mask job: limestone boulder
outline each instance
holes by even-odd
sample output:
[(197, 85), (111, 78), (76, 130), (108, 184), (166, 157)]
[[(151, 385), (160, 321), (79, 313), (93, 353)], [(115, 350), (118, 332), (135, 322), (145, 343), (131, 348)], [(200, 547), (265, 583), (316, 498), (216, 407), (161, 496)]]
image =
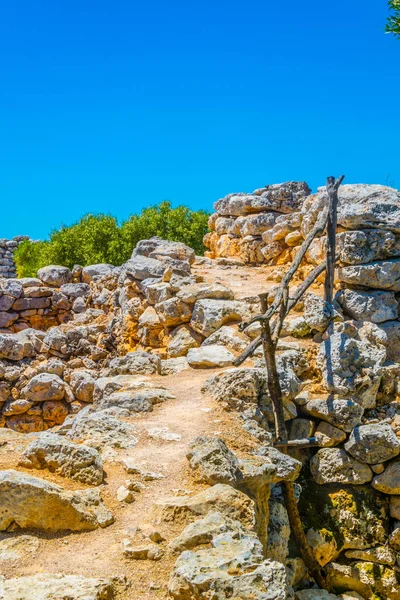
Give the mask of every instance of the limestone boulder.
[(138, 441), (135, 435), (136, 429), (133, 425), (124, 422), (105, 411), (92, 412), (90, 406), (82, 410), (77, 415), (70, 415), (59, 429), (57, 434), (64, 435), (71, 440), (75, 440), (98, 449), (102, 449), (106, 446), (117, 448), (127, 448), (134, 447)]
[(356, 265), (346, 266), (338, 269), (338, 279), (347, 284), (367, 288), (373, 288), (383, 290), (396, 292), (400, 291), (400, 259), (391, 259), (393, 260), (377, 261), (361, 265)]
[(312, 293), (308, 292), (304, 297), (304, 320), (310, 329), (315, 331), (324, 332), (333, 320), (341, 319), (342, 318), (330, 303), (327, 303), (323, 298)]
[(236, 357), (222, 345), (212, 344), (214, 345), (207, 345), (196, 348), (192, 348), (188, 351), (187, 358), (189, 366), (193, 368), (204, 368), (223, 367), (231, 365)]
[(159, 260), (143, 255), (136, 255), (125, 263), (123, 266), (121, 276), (125, 276), (128, 275), (135, 279), (140, 280), (156, 277), (162, 277), (163, 274), (166, 268), (165, 264)]
[(336, 446), (343, 442), (347, 437), (345, 432), (341, 429), (337, 428), (325, 421), (321, 421), (317, 427), (315, 431), (314, 435), (320, 447), (329, 447)]
[(225, 347), (232, 352), (241, 352), (246, 349), (249, 342), (246, 336), (238, 332), (232, 327), (227, 326), (223, 326), (203, 341), (203, 347), (216, 344)]
[(85, 491), (71, 492), (64, 491), (61, 487), (41, 479), (11, 470), (0, 472), (0, 530), (5, 531), (12, 524), (24, 528), (30, 528), (51, 531), (58, 531), (67, 530), (76, 531), (91, 530), (111, 524), (113, 520), (112, 516), (103, 505), (98, 491), (93, 489)]
[(25, 387), (21, 391), (21, 396), (32, 402), (41, 402), (62, 400), (65, 395), (65, 383), (61, 378), (54, 374), (45, 373), (41, 373), (31, 378)]
[(162, 326), (169, 327), (174, 327), (182, 323), (186, 323), (190, 321), (192, 314), (192, 309), (190, 305), (184, 302), (177, 297), (173, 297), (163, 302), (161, 302), (155, 305), (155, 309), (159, 317)]
[(359, 461), (370, 464), (376, 464), (387, 461), (396, 457), (400, 452), (400, 441), (395, 434), (391, 426), (385, 423), (377, 423), (358, 426), (353, 430), (345, 447), (346, 451)]
[(254, 502), (250, 497), (242, 492), (235, 489), (229, 485), (223, 484), (217, 484), (187, 498), (178, 496), (160, 500), (152, 507), (152, 516), (156, 524), (175, 522), (187, 524), (200, 516), (204, 516), (213, 511), (217, 511), (233, 520), (237, 520), (247, 529), (252, 530), (255, 526)]
[(102, 277), (111, 274), (115, 267), (113, 265), (105, 263), (99, 263), (101, 264), (96, 264), (83, 267), (82, 272), (82, 279), (85, 284), (89, 284), (92, 280), (96, 280), (96, 278)]
[(196, 480), (205, 482), (211, 485), (218, 483), (229, 484), (235, 486), (238, 481), (242, 478), (238, 460), (234, 453), (228, 448), (223, 440), (219, 438), (210, 438), (202, 436), (194, 439), (190, 444), (186, 455)]
[(56, 434), (46, 432), (28, 445), (24, 451), (19, 461), (19, 466), (30, 469), (46, 469), (59, 475), (65, 477), (90, 485), (99, 485), (103, 480), (103, 462), (98, 452), (94, 449), (81, 444), (74, 443), (63, 437)]
[(39, 269), (37, 273), (37, 277), (44, 283), (50, 286), (55, 287), (61, 287), (62, 285), (70, 283), (72, 280), (72, 273), (67, 267), (54, 265), (50, 265)]
[(179, 299), (188, 304), (195, 304), (198, 300), (207, 299), (234, 300), (234, 294), (230, 289), (223, 285), (218, 283), (198, 283), (196, 284), (188, 285), (179, 290), (176, 295)]
[(356, 320), (369, 321), (376, 323), (397, 319), (398, 315), (398, 306), (394, 292), (374, 291), (364, 291), (348, 289), (344, 289), (337, 294), (336, 299), (342, 307), (345, 314), (351, 318)]
[(396, 362), (400, 362), (400, 322), (397, 320), (393, 321), (387, 321), (379, 325), (384, 335), (384, 343), (386, 350), (388, 360)]
[(185, 261), (191, 264), (195, 261), (195, 253), (193, 249), (181, 242), (177, 242), (163, 239), (157, 236), (154, 236), (146, 240), (139, 241), (132, 253), (132, 258), (139, 256), (148, 256), (152, 258), (164, 258), (166, 257), (182, 261)]
[(185, 356), (190, 348), (195, 348), (199, 347), (204, 339), (202, 335), (196, 332), (188, 325), (181, 325), (172, 331), (170, 340), (167, 347), (168, 351), (168, 355), (172, 358), (175, 358)]
[(382, 473), (374, 477), (372, 485), (375, 489), (383, 493), (391, 495), (400, 495), (400, 460), (396, 459), (390, 463)]
[(61, 286), (60, 291), (66, 296), (71, 299), (82, 298), (87, 298), (90, 294), (90, 286), (86, 283), (71, 283)]
[(141, 351), (134, 352), (129, 352), (124, 356), (116, 358), (110, 361), (109, 368), (109, 374), (112, 376), (117, 375), (158, 374), (160, 371), (160, 358), (153, 354)]
[(246, 216), (239, 216), (234, 223), (229, 229), (228, 233), (232, 233), (243, 238), (247, 236), (260, 236), (275, 225), (279, 213), (274, 211), (269, 212), (259, 213)]
[[(340, 187), (338, 209), (338, 224), (350, 230), (369, 229), (380, 229), (400, 233), (400, 192), (393, 188), (381, 185), (355, 184), (345, 184)], [(326, 188), (319, 188), (318, 192), (308, 197), (302, 206), (302, 234), (306, 236), (312, 228), (322, 210), (328, 205), (328, 199)]]
[(311, 416), (325, 421), (331, 425), (346, 432), (351, 432), (355, 427), (361, 423), (363, 412), (363, 408), (358, 404), (350, 400), (337, 398), (333, 399), (309, 400), (301, 409)]
[(205, 299), (200, 300), (195, 303), (190, 324), (193, 329), (206, 337), (208, 337), (222, 326), (230, 322), (236, 321), (240, 321), (244, 318), (249, 315), (248, 306), (244, 302), (224, 300)]
[(12, 361), (18, 361), (23, 359), (25, 355), (25, 346), (23, 342), (17, 335), (11, 334), (0, 334), (0, 358), (6, 359)]
[(94, 385), (96, 380), (94, 374), (88, 370), (75, 370), (71, 373), (70, 380), (70, 386), (75, 397), (82, 402), (91, 403), (93, 402)]
[(318, 451), (310, 461), (310, 468), (315, 482), (319, 484), (334, 483), (362, 485), (372, 480), (373, 473), (369, 466), (354, 459), (342, 448), (323, 448)]
[(333, 562), (327, 565), (327, 577), (328, 583), (336, 588), (341, 589), (353, 590), (357, 592), (364, 598), (382, 597), (386, 600), (400, 600), (400, 589), (399, 589), (397, 572), (393, 569), (385, 565), (381, 565), (376, 563), (358, 561), (360, 562), (354, 562), (350, 565), (343, 565)]
[(291, 213), (297, 211), (301, 206), (304, 200), (310, 194), (310, 189), (305, 182), (285, 182), (287, 183), (269, 185), (256, 191), (252, 194), (238, 193), (234, 194), (230, 194), (219, 200), (214, 204), (214, 208), (220, 215), (233, 216), (237, 216), (268, 211), (276, 211), (282, 213)]
[(40, 573), (36, 575), (19, 577), (8, 579), (0, 578), (0, 596), (6, 600), (54, 600), (114, 600), (114, 587), (111, 581), (101, 578), (86, 578), (81, 576), (60, 574), (50, 574)]
[(242, 535), (245, 531), (240, 522), (231, 520), (227, 517), (218, 512), (209, 512), (203, 519), (199, 519), (187, 525), (183, 531), (169, 543), (169, 550), (175, 554), (207, 544), (211, 543), (212, 539), (216, 536), (229, 531), (239, 531)]

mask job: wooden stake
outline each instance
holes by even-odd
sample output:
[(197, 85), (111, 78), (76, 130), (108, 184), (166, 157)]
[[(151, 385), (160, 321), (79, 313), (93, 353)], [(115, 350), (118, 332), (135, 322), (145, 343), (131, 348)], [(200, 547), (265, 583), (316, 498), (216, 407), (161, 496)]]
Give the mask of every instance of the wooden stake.
[(328, 212), (327, 229), (326, 254), (326, 273), (324, 291), (324, 296), (326, 301), (332, 304), (333, 300), (334, 280), (334, 274), (336, 258), (336, 240), (337, 218), (338, 194), (338, 189), (344, 178), (344, 176), (339, 177), (337, 180), (332, 176), (327, 178), (327, 182), (326, 186), (329, 200)]

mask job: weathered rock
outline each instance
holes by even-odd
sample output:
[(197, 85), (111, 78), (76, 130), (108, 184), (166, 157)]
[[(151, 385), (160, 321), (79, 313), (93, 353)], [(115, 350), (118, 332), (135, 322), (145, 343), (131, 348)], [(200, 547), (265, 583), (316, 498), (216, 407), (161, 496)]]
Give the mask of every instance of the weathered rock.
[(237, 321), (241, 321), (244, 316), (248, 314), (248, 308), (245, 303), (237, 301), (221, 300), (206, 299), (200, 300), (195, 303), (190, 324), (193, 329), (199, 333), (207, 337), (213, 333), (223, 325), (230, 322)]
[(167, 265), (159, 260), (142, 255), (136, 255), (123, 265), (123, 273), (129, 274), (131, 276), (135, 279), (142, 280), (153, 277), (162, 277)]
[(330, 447), (338, 445), (346, 439), (346, 433), (342, 430), (335, 427), (324, 421), (319, 423), (319, 424), (314, 434), (319, 446), (322, 447)]
[(186, 357), (182, 356), (181, 357), (166, 359), (161, 361), (161, 375), (177, 374), (184, 370), (190, 368)]
[(192, 314), (192, 307), (176, 297), (173, 297), (165, 301), (155, 305), (155, 309), (159, 317), (161, 324), (166, 327), (174, 327), (182, 323), (185, 323), (190, 321)]
[[(347, 184), (340, 187), (337, 219), (339, 224), (348, 229), (371, 229), (376, 228), (400, 233), (400, 194), (398, 190), (387, 186), (360, 184)], [(311, 229), (321, 212), (328, 202), (328, 196), (325, 188), (319, 188), (318, 192), (308, 197), (302, 207), (302, 233), (306, 235)]]
[(82, 445), (74, 443), (58, 435), (51, 433), (45, 433), (29, 444), (20, 458), (19, 465), (29, 469), (46, 469), (59, 475), (65, 477), (90, 485), (99, 485), (103, 480), (103, 462), (100, 455), (95, 449)]
[(132, 254), (132, 258), (139, 256), (148, 256), (158, 258), (168, 257), (170, 258), (189, 262), (191, 265), (195, 259), (195, 253), (193, 249), (181, 242), (165, 240), (157, 236), (153, 236), (146, 240), (142, 240), (138, 242)]
[(185, 497), (173, 497), (159, 501), (153, 505), (152, 515), (156, 523), (165, 522), (172, 522), (187, 523), (194, 520), (197, 517), (206, 515), (211, 511), (217, 511), (231, 519), (239, 521), (247, 529), (253, 529), (255, 525), (254, 502), (245, 494), (233, 488), (229, 485), (221, 484), (216, 484), (193, 496)]
[(400, 322), (396, 320), (397, 321), (388, 321), (380, 324), (380, 329), (384, 332), (386, 339), (384, 339), (384, 344), (386, 349), (388, 361), (389, 360), (396, 362), (400, 362)]
[(285, 182), (287, 183), (269, 185), (251, 194), (238, 193), (234, 194), (230, 194), (214, 203), (214, 208), (220, 215), (237, 216), (274, 210), (283, 213), (291, 213), (299, 209), (304, 199), (310, 192), (308, 185), (304, 182)]
[(231, 531), (236, 531), (241, 533), (245, 532), (239, 521), (233, 521), (218, 512), (210, 512), (202, 519), (197, 520), (190, 524), (175, 538), (169, 544), (169, 550), (174, 554), (182, 552), (202, 545), (209, 544), (215, 536)]
[[(26, 555), (36, 554), (40, 546), (40, 540), (36, 537), (28, 535), (19, 535), (21, 536), (2, 539), (0, 542), (0, 562), (7, 561), (14, 561), (19, 559)], [(0, 584), (0, 591), (1, 589), (1, 582)]]
[(382, 474), (378, 475), (373, 479), (372, 486), (379, 491), (391, 495), (400, 495), (400, 460), (396, 459), (390, 463)]
[(366, 287), (396, 292), (400, 290), (400, 259), (393, 259), (384, 261), (377, 261), (362, 265), (355, 265), (339, 268), (338, 273), (339, 280), (345, 283), (356, 286)]
[(360, 424), (364, 412), (362, 407), (358, 404), (350, 400), (335, 398), (337, 399), (315, 400), (309, 400), (301, 409), (311, 416), (316, 417), (329, 423), (334, 426), (347, 432), (351, 432), (353, 428)]
[(235, 358), (233, 354), (223, 346), (214, 344), (215, 345), (207, 345), (196, 348), (192, 348), (188, 351), (187, 358), (189, 366), (193, 368), (223, 367), (231, 365)]
[(154, 405), (176, 397), (164, 386), (153, 384), (142, 377), (126, 375), (120, 375), (113, 377), (100, 378), (95, 382), (94, 395), (94, 407), (98, 410), (102, 410), (114, 407), (127, 410), (130, 413), (151, 411)]
[(91, 281), (96, 279), (96, 278), (108, 275), (112, 272), (115, 267), (113, 265), (101, 263), (101, 264), (90, 265), (82, 268), (82, 279), (84, 283), (89, 284)]
[(221, 346), (225, 346), (229, 350), (235, 352), (242, 352), (246, 348), (248, 344), (248, 340), (243, 334), (239, 334), (234, 328), (227, 326), (223, 326), (212, 334), (203, 342), (202, 346), (217, 345)]
[(318, 589), (310, 589), (306, 590), (296, 591), (296, 600), (337, 600), (339, 597), (331, 593), (326, 590)]
[(289, 541), (291, 530), (287, 511), (282, 501), (276, 499), (273, 493), (269, 500), (269, 516), (267, 540), (267, 555), (271, 560), (275, 560), (284, 564), (289, 553)]
[(105, 579), (87, 578), (73, 575), (57, 574), (45, 574), (41, 573), (33, 576), (18, 577), (10, 579), (0, 579), (0, 596), (6, 600), (54, 600), (112, 600), (114, 597), (114, 587), (112, 583)]
[(323, 566), (335, 559), (339, 554), (336, 540), (332, 533), (325, 529), (318, 529), (310, 528), (306, 534), (306, 538), (309, 545), (313, 552), (315, 557), (320, 565)]
[(400, 452), (400, 441), (389, 424), (381, 423), (375, 423), (377, 424), (363, 425), (357, 427), (353, 430), (345, 447), (346, 451), (359, 461), (370, 464), (375, 464), (387, 461), (397, 456)]
[(389, 565), (392, 566), (396, 563), (396, 555), (393, 550), (386, 546), (380, 546), (368, 549), (360, 550), (350, 550), (345, 553), (346, 558), (350, 559), (370, 562)]
[(7, 334), (0, 334), (0, 358), (2, 358), (13, 361), (18, 361), (23, 359), (25, 354), (25, 349), (24, 344), (17, 335)]
[(392, 320), (398, 318), (398, 307), (394, 292), (372, 291), (363, 291), (348, 289), (344, 289), (337, 294), (336, 298), (346, 314), (353, 319), (366, 321), (370, 321), (374, 323), (379, 323)]
[(228, 288), (221, 284), (217, 283), (199, 283), (185, 286), (176, 293), (177, 297), (185, 303), (190, 304), (195, 304), (198, 300), (205, 299), (213, 299), (234, 300), (234, 293)]
[(65, 395), (65, 384), (61, 378), (56, 375), (47, 373), (40, 373), (32, 378), (21, 391), (21, 396), (33, 402), (41, 402), (62, 400)]
[(124, 356), (111, 360), (109, 367), (110, 375), (121, 375), (152, 374), (156, 374), (160, 372), (160, 358), (153, 354), (141, 351), (137, 351), (135, 352), (129, 352)]
[(133, 436), (136, 430), (134, 426), (124, 422), (116, 418), (104, 411), (90, 412), (90, 406), (80, 411), (77, 415), (68, 417), (64, 422), (58, 433), (62, 435), (66, 435), (69, 439), (76, 440), (96, 448), (102, 448), (105, 446), (110, 446), (116, 448), (128, 448), (136, 445), (137, 439)]
[(336, 319), (340, 317), (332, 305), (326, 302), (323, 298), (312, 293), (308, 292), (304, 297), (304, 320), (311, 330), (322, 332), (324, 332), (334, 318)]
[(229, 484), (235, 486), (242, 476), (239, 466), (239, 462), (234, 453), (228, 448), (223, 440), (219, 438), (197, 437), (190, 443), (187, 454), (187, 457), (196, 479), (212, 485), (219, 483)]
[(320, 484), (331, 483), (353, 484), (360, 485), (372, 480), (373, 474), (369, 466), (354, 459), (346, 453), (344, 449), (336, 448), (324, 448), (319, 450), (315, 456), (311, 459), (310, 466), (311, 472), (316, 483)]
[(345, 589), (357, 591), (364, 598), (373, 598), (374, 596), (380, 596), (386, 600), (400, 600), (400, 591), (397, 579), (397, 572), (385, 565), (368, 562), (357, 562), (349, 566), (336, 563), (330, 563), (327, 567), (328, 583), (341, 590)]
[(168, 345), (168, 355), (174, 358), (186, 355), (189, 349), (199, 347), (203, 339), (203, 336), (196, 332), (188, 325), (181, 325), (174, 329), (171, 335), (171, 339)]
[(79, 400), (83, 402), (89, 403), (93, 402), (93, 395), (95, 382), (95, 378), (91, 372), (87, 370), (76, 370), (71, 373), (70, 380), (70, 386), (75, 397)]
[(99, 493), (94, 489), (85, 491), (73, 492), (66, 492), (60, 487), (38, 478), (11, 470), (0, 472), (0, 530), (7, 530), (10, 525), (15, 524), (22, 528), (33, 528), (53, 531), (68, 530), (74, 531), (89, 530), (110, 524), (113, 520), (111, 515), (102, 505)]
[(72, 276), (71, 272), (67, 267), (52, 265), (41, 268), (38, 270), (37, 275), (40, 280), (50, 286), (59, 287), (72, 281)]

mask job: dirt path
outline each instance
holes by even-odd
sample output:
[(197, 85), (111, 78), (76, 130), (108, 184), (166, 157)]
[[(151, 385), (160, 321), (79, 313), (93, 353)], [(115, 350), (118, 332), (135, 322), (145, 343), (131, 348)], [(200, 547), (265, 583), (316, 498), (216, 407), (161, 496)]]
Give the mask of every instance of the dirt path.
[[(130, 588), (119, 587), (118, 600), (132, 599), (147, 600), (166, 597), (166, 581), (176, 559), (164, 556), (161, 561), (135, 560), (124, 558), (122, 540), (135, 533), (135, 528), (151, 525), (150, 510), (155, 501), (170, 496), (186, 494), (201, 489), (190, 480), (186, 455), (187, 445), (197, 435), (216, 435), (225, 430), (233, 432), (238, 426), (234, 417), (224, 412), (200, 392), (202, 384), (211, 375), (219, 370), (195, 370), (189, 369), (177, 375), (150, 378), (154, 383), (159, 382), (176, 395), (176, 400), (171, 400), (155, 407), (153, 412), (126, 420), (134, 423), (137, 429), (138, 444), (130, 450), (120, 450), (114, 458), (105, 462), (106, 483), (101, 488), (101, 494), (105, 505), (114, 515), (116, 523), (104, 529), (73, 534), (49, 535), (31, 531), (0, 534), (0, 539), (30, 534), (40, 539), (40, 547), (35, 554), (26, 553), (22, 558), (12, 561), (0, 561), (1, 572), (7, 578), (40, 572), (78, 574), (86, 576), (126, 578), (131, 584)], [(116, 498), (117, 489), (128, 479), (139, 480), (137, 476), (127, 474), (120, 463), (120, 457), (130, 456), (143, 469), (164, 474), (163, 479), (146, 482), (146, 489), (136, 495), (136, 500), (131, 504), (118, 502)], [(83, 486), (44, 471), (28, 471), (17, 466), (18, 457), (31, 436), (21, 436), (22, 442), (0, 446), (0, 469), (15, 468), (56, 483), (67, 489), (79, 489)], [(155, 440), (149, 436), (148, 429), (165, 428), (182, 437), (177, 441)], [(175, 531), (163, 529), (159, 530), (169, 541), (181, 528)]]

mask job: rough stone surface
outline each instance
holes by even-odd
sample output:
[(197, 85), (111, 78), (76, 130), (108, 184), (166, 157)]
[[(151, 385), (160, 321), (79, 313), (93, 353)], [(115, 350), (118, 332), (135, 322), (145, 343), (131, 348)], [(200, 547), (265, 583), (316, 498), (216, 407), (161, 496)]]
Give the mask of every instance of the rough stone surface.
[(18, 577), (10, 579), (0, 578), (0, 597), (6, 600), (113, 600), (114, 596), (114, 587), (112, 583), (106, 579), (86, 578), (74, 575), (54, 574), (47, 574), (42, 573), (32, 576)]
[(312, 400), (308, 401), (302, 409), (311, 416), (316, 417), (329, 423), (334, 426), (347, 432), (351, 432), (353, 428), (361, 423), (362, 416), (364, 411), (360, 405), (350, 400), (343, 399)]
[(372, 484), (373, 487), (379, 491), (391, 495), (400, 495), (400, 460), (397, 459), (388, 465), (383, 473), (374, 477)]
[(374, 323), (379, 323), (392, 320), (398, 318), (398, 307), (394, 292), (372, 291), (365, 291), (346, 289), (340, 292), (336, 297), (343, 309), (346, 315), (353, 319), (366, 321), (370, 321)]
[(231, 365), (235, 358), (233, 354), (223, 346), (214, 344), (215, 345), (207, 345), (196, 348), (192, 348), (188, 351), (187, 358), (189, 365), (193, 368), (223, 367)]
[(311, 472), (316, 483), (321, 484), (332, 483), (353, 484), (360, 485), (372, 480), (373, 474), (369, 466), (354, 459), (343, 449), (337, 448), (323, 448), (313, 457), (310, 463)]
[(100, 526), (104, 526), (112, 522), (112, 516), (105, 509), (101, 502), (99, 493), (94, 490), (90, 490), (83, 492), (66, 492), (60, 487), (38, 478), (11, 470), (0, 472), (0, 530), (5, 531), (11, 524), (15, 524), (22, 528), (30, 528), (54, 531), (69, 530), (73, 531), (92, 530)]
[(30, 469), (46, 469), (59, 475), (65, 477), (90, 485), (99, 485), (103, 480), (103, 462), (99, 454), (95, 449), (82, 445), (74, 443), (58, 435), (51, 433), (45, 433), (40, 436), (34, 441), (30, 443), (24, 451), (19, 462), (20, 466)]
[(67, 267), (51, 265), (42, 268), (38, 271), (37, 275), (40, 280), (48, 285), (56, 287), (60, 287), (65, 284), (70, 283), (72, 279), (72, 275), (70, 270)]
[(345, 447), (346, 451), (359, 461), (370, 464), (375, 464), (387, 461), (397, 456), (400, 452), (400, 441), (389, 424), (379, 423), (375, 424), (358, 426), (353, 430)]

